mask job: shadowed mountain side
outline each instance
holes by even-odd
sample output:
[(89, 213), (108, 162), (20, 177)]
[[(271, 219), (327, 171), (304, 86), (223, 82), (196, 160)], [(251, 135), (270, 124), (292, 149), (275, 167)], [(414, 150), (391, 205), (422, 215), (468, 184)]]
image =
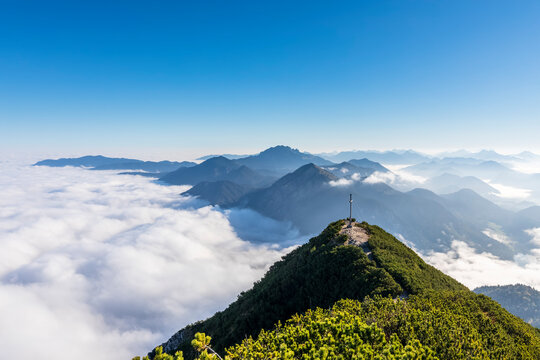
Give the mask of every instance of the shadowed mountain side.
[(353, 160), (349, 162), (344, 162), (337, 164), (329, 165), (320, 167), (338, 177), (343, 178), (350, 178), (359, 177), (354, 180), (358, 180), (358, 178), (365, 178), (371, 175), (376, 171), (383, 172), (388, 172), (390, 171), (378, 163), (370, 161), (366, 159), (360, 160)]
[(247, 207), (255, 210), (262, 214), (278, 220), (292, 221), (303, 233), (313, 233), (333, 219), (347, 213), (348, 207), (347, 200), (351, 192), (354, 198), (354, 213), (356, 217), (379, 225), (395, 234), (401, 234), (406, 239), (413, 242), (418, 249), (425, 251), (429, 250), (444, 251), (449, 250), (453, 240), (462, 240), (476, 248), (489, 251), (505, 258), (511, 257), (511, 251), (507, 246), (488, 237), (463, 220), (457, 217), (443, 205), (444, 199), (429, 191), (404, 193), (395, 190), (383, 183), (368, 184), (359, 181), (341, 186), (337, 177), (322, 168), (309, 164), (275, 182), (272, 186), (254, 191), (241, 198), (235, 205), (239, 207)]
[(78, 158), (63, 158), (54, 160), (50, 159), (39, 161), (33, 165), (38, 166), (63, 167), (65, 166), (84, 167), (88, 167), (94, 170), (139, 170), (156, 173), (161, 173), (170, 172), (182, 167), (190, 167), (196, 165), (196, 163), (185, 161), (181, 162), (161, 161), (157, 162), (151, 161), (143, 161), (134, 159), (120, 158), (110, 158), (99, 155), (97, 156), (86, 156)]
[(464, 220), (468, 220), (477, 225), (482, 231), (487, 226), (489, 222), (494, 222), (500, 225), (506, 225), (515, 214), (511, 211), (503, 209), (478, 194), (472, 190), (468, 189), (463, 189), (451, 194), (439, 195), (425, 189), (413, 189), (409, 194), (438, 202), (446, 208), (451, 211), (453, 215)]
[(97, 166), (92, 170), (143, 170), (149, 172), (162, 173), (169, 172), (179, 169), (177, 168), (191, 167), (196, 165), (196, 163), (186, 161), (180, 162), (174, 162), (166, 161), (154, 162), (148, 161), (140, 162), (130, 162), (114, 164), (109, 164)]
[(261, 280), (256, 282), (252, 289), (243, 293), (225, 310), (204, 321), (190, 325), (178, 332), (163, 345), (164, 351), (171, 353), (182, 349), (189, 359), (194, 355), (190, 342), (196, 332), (203, 332), (215, 338), (214, 347), (219, 351), (249, 336), (254, 336), (262, 329), (270, 329), (277, 321), (283, 321), (295, 313), (318, 307), (328, 308), (336, 301), (343, 298), (358, 299), (376, 295), (396, 297), (400, 295), (418, 294), (433, 290), (467, 290), (460, 283), (427, 264), (411, 250), (381, 228), (364, 223), (353, 225), (360, 227), (365, 233), (368, 245), (373, 253), (373, 261), (367, 257), (362, 246), (356, 244), (343, 231), (345, 221), (338, 221), (331, 224), (318, 236), (311, 239), (305, 244), (294, 250), (272, 266)]
[(198, 184), (182, 194), (185, 195), (198, 196), (200, 199), (205, 200), (215, 205), (225, 207), (238, 201), (244, 195), (253, 190), (251, 187), (237, 184), (230, 181), (226, 181), (206, 182), (206, 181)]
[(525, 230), (540, 227), (540, 207), (532, 207), (519, 212), (515, 212), (502, 208), (469, 189), (464, 189), (454, 193), (438, 196), (424, 189), (414, 189), (411, 193), (431, 199), (439, 203), (451, 212), (456, 217), (465, 223), (476, 232), (487, 232), (493, 234), (492, 236), (500, 242), (505, 240), (509, 246), (516, 251), (527, 252), (531, 249), (530, 236)]
[(325, 166), (321, 166), (321, 168), (327, 171), (333, 175), (339, 178), (345, 178), (349, 177), (354, 174), (357, 174), (362, 177), (367, 177), (375, 171), (369, 168), (362, 168), (354, 165), (348, 162), (342, 162), (342, 163)]
[(475, 293), (483, 294), (490, 297), (502, 305), (508, 311), (524, 320), (526, 322), (540, 329), (540, 292), (529, 286), (520, 284), (514, 284), (516, 285), (494, 286), (485, 286), (474, 289)]
[(271, 183), (273, 179), (262, 175), (246, 166), (240, 165), (234, 161), (223, 157), (216, 157), (205, 161), (198, 165), (188, 168), (181, 168), (166, 175), (160, 178), (161, 181), (173, 185), (194, 185), (204, 181), (230, 181), (242, 185), (254, 187), (267, 185)]
[(354, 159), (347, 161), (351, 164), (361, 168), (366, 168), (371, 169), (375, 171), (382, 172), (391, 172), (387, 168), (383, 166), (379, 163), (374, 161), (369, 160), (366, 158), (362, 158), (364, 159)]
[(516, 222), (512, 225), (516, 225), (520, 228), (525, 228), (530, 229), (534, 227), (540, 227), (540, 206), (533, 206), (518, 212), (516, 215)]

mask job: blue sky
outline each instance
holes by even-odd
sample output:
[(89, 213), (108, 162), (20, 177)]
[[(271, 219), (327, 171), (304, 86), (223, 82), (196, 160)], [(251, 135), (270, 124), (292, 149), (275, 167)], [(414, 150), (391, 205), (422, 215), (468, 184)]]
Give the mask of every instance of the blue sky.
[(287, 144), (313, 152), (357, 148), (414, 148), (422, 150), (495, 148), (503, 151), (540, 150), (540, 20), (540, 2), (536, 1), (280, 1), (122, 1), (55, 2), (3, 0), (0, 13), (0, 149), (4, 151), (127, 154), (166, 154), (176, 157), (212, 152), (253, 152), (275, 144)]

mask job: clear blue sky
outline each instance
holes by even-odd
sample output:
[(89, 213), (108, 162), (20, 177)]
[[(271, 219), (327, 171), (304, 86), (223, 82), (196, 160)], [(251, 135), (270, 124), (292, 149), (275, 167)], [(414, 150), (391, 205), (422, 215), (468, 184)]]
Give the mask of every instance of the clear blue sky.
[(28, 149), (74, 153), (117, 153), (166, 151), (182, 154), (222, 151), (249, 152), (280, 143), (312, 151), (359, 148), (414, 148), (418, 149), (493, 148), (503, 150), (540, 150), (540, 2), (515, 0), (347, 1), (109, 1), (2, 1), (0, 13), (0, 150), (5, 151)]

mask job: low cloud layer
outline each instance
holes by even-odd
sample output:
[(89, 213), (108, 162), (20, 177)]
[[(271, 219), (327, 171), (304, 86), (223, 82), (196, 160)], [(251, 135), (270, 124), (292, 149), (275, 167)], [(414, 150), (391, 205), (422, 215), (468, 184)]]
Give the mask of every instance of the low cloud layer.
[[(292, 226), (268, 219), (250, 210), (219, 210), (193, 198), (178, 196), (186, 187), (157, 185), (147, 178), (71, 168), (34, 167), (0, 163), (0, 319), (0, 345), (3, 357), (23, 360), (41, 357), (59, 359), (128, 359), (135, 355), (141, 355), (186, 324), (206, 317), (223, 308), (264, 274), (267, 268), (289, 250), (272, 244), (279, 242), (286, 246), (305, 241)], [(502, 260), (489, 254), (478, 254), (464, 243), (456, 241), (449, 253), (432, 253), (426, 256), (427, 261), (472, 288), (481, 285), (525, 283), (540, 289), (540, 249), (517, 257), (515, 262)], [(528, 230), (532, 244), (540, 245), (540, 228)]]
[[(209, 206), (200, 207), (198, 200), (177, 196), (186, 188), (161, 186), (146, 178), (71, 168), (31, 167), (0, 163), (0, 306), (0, 345), (3, 357), (23, 360), (41, 357), (60, 359), (121, 359), (144, 353), (186, 324), (208, 316), (225, 307), (241, 291), (247, 289), (264, 274), (269, 265), (280, 258), (288, 250), (267, 244), (285, 238), (291, 244), (298, 241), (296, 231), (254, 213), (224, 212)], [(243, 240), (239, 237), (256, 241), (258, 245)]]
[(445, 253), (439, 252), (430, 254), (423, 256), (425, 260), (445, 273), (453, 277), (471, 289), (485, 285), (503, 285), (520, 283), (528, 285), (540, 290), (540, 249), (534, 249), (528, 254), (520, 254), (515, 257), (514, 261), (503, 260), (489, 253), (479, 253), (462, 241), (453, 241), (451, 250)]
[(395, 169), (394, 168), (393, 172), (375, 172), (368, 177), (363, 181), (366, 183), (385, 183), (401, 191), (407, 191), (420, 186), (427, 180), (420, 176), (414, 175), (410, 173), (403, 170)]
[(514, 187), (506, 185), (498, 184), (492, 182), (488, 180), (482, 180), (487, 183), (498, 191), (498, 193), (493, 193), (493, 195), (506, 199), (524, 200), (529, 199), (532, 193), (532, 190)]
[[(340, 178), (336, 180), (329, 181), (329, 185), (333, 187), (346, 187), (352, 185), (352, 184), (361, 180), (361, 175), (358, 173), (353, 173), (350, 177), (344, 178)], [(341, 172), (348, 172), (348, 169), (341, 169)]]

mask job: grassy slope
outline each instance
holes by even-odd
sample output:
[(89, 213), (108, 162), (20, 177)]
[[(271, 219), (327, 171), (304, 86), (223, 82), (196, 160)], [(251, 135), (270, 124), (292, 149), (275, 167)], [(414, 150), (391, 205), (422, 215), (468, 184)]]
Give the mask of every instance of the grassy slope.
[(391, 274), (396, 281), (410, 294), (417, 294), (429, 290), (468, 290), (465, 286), (440, 271), (432, 266), (427, 264), (413, 251), (394, 237), (379, 227), (364, 222), (358, 225), (366, 230), (370, 236), (368, 243), (372, 251), (375, 262)]
[(346, 238), (339, 233), (344, 221), (331, 223), (319, 236), (313, 238), (306, 244), (298, 248), (273, 265), (262, 279), (256, 283), (252, 289), (242, 294), (225, 310), (204, 321), (190, 325), (183, 330), (181, 344), (173, 348), (164, 346), (170, 354), (179, 349), (184, 351), (189, 359), (193, 356), (190, 342), (195, 332), (204, 332), (215, 338), (214, 347), (220, 351), (248, 336), (255, 335), (262, 329), (269, 329), (276, 323), (311, 308), (320, 307), (327, 308), (342, 298), (363, 299), (367, 296), (385, 296), (396, 297), (405, 291), (411, 294), (419, 293), (425, 289), (448, 290), (465, 289), (461, 284), (423, 262), (415, 253), (378, 227), (361, 224), (372, 235), (369, 242), (375, 261), (369, 260), (360, 248), (343, 244)]
[[(359, 355), (379, 354), (381, 359), (430, 359), (436, 357), (443, 359), (540, 359), (540, 332), (509, 313), (488, 297), (475, 294), (469, 291), (448, 291), (438, 292), (428, 291), (405, 300), (394, 300), (386, 298), (368, 299), (363, 302), (352, 300), (340, 300), (329, 310), (318, 309), (294, 316), (283, 325), (279, 324), (273, 331), (262, 331), (256, 339), (247, 339), (226, 351), (230, 359), (239, 359), (246, 355), (253, 359), (301, 358), (306, 355), (310, 358), (324, 358), (321, 353), (335, 357), (342, 355), (349, 359)], [(395, 351), (389, 351), (392, 345)]]

